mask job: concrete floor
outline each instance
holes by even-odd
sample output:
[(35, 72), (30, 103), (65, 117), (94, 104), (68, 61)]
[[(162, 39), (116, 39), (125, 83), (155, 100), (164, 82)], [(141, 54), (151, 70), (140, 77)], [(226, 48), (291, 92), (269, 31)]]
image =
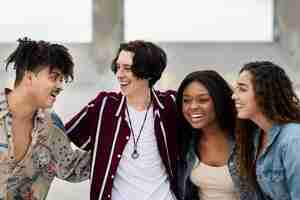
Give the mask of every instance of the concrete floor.
[[(186, 44), (160, 44), (167, 52), (169, 59), (168, 66), (161, 80), (157, 83), (156, 88), (165, 89), (170, 88), (175, 90), (185, 75), (194, 70), (207, 69), (214, 69), (221, 73), (231, 84), (236, 79), (239, 68), (244, 63), (256, 60), (272, 60), (285, 68), (295, 83), (299, 84), (295, 78), (299, 76), (299, 72), (295, 73), (295, 71), (287, 66), (285, 55), (277, 44), (272, 43), (260, 44), (231, 44), (227, 43), (221, 44), (197, 44), (190, 43)], [(118, 90), (118, 86), (113, 73), (109, 70), (109, 66), (105, 67), (97, 65), (92, 56), (89, 45), (68, 45), (76, 63), (75, 74), (75, 78), (74, 82), (66, 86), (64, 91), (58, 98), (54, 108), (64, 121), (66, 121), (77, 112), (101, 90)], [(49, 195), (47, 199), (70, 199), (77, 200), (88, 199), (89, 191), (89, 181), (73, 184), (58, 180), (55, 180), (51, 187)], [(3, 63), (1, 63), (0, 76), (0, 87), (11, 84), (13, 71), (5, 73)], [(0, 59), (3, 61), (6, 56), (15, 48), (15, 44), (8, 44), (6, 45), (0, 45)]]

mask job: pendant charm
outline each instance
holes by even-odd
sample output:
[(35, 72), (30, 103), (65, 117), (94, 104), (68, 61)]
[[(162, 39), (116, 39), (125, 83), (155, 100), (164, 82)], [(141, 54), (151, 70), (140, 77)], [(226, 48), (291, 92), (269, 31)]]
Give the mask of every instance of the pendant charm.
[(139, 156), (139, 152), (138, 154), (137, 150), (134, 150), (131, 155), (131, 156), (133, 159), (137, 159)]

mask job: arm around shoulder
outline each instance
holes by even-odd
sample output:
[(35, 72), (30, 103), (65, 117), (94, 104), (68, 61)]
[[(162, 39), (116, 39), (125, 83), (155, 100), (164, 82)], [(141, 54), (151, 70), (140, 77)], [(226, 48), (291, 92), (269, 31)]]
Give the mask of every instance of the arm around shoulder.
[(101, 92), (95, 99), (91, 101), (84, 107), (73, 117), (65, 124), (66, 134), (69, 139), (78, 147), (81, 149), (86, 150), (90, 150), (91, 146), (91, 137), (93, 136), (93, 132), (96, 126), (98, 119), (99, 107), (100, 107), (105, 96), (105, 92)]
[(73, 149), (70, 141), (65, 134), (63, 128), (62, 122), (56, 114), (51, 114), (52, 122), (54, 123), (50, 126), (48, 134), (50, 135), (49, 146), (51, 149), (53, 161), (56, 177), (72, 182), (77, 182), (89, 179), (90, 169), (91, 155), (90, 151), (85, 151), (78, 149)]

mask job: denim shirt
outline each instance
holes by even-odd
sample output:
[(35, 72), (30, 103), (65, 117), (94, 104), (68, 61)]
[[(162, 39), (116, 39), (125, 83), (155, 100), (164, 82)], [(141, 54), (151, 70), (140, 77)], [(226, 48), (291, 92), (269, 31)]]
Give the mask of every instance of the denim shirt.
[[(197, 156), (195, 152), (192, 144), (189, 146), (191, 147), (186, 157), (184, 162), (180, 161), (177, 166), (177, 172), (176, 176), (177, 178), (177, 188), (178, 192), (177, 195), (180, 200), (200, 200), (200, 197), (195, 197), (192, 195), (193, 191), (193, 186), (190, 181), (190, 176), (192, 169), (195, 164), (197, 160)], [(235, 142), (233, 138), (229, 139), (230, 145), (230, 155), (227, 164), (235, 189), (240, 195), (240, 200), (256, 200), (260, 199), (255, 191), (253, 191), (248, 183), (248, 181), (239, 177), (238, 174), (236, 160), (237, 160), (237, 156)], [(192, 142), (193, 143), (196, 141)]]
[[(256, 162), (256, 167), (257, 181), (260, 186), (262, 191), (266, 198), (274, 200), (293, 200), (300, 199), (300, 129), (300, 123), (288, 123), (282, 125), (274, 124), (267, 134), (267, 146), (259, 156)], [(259, 141), (260, 129), (255, 132), (254, 143), (256, 151), (254, 155), (257, 155), (257, 149)]]

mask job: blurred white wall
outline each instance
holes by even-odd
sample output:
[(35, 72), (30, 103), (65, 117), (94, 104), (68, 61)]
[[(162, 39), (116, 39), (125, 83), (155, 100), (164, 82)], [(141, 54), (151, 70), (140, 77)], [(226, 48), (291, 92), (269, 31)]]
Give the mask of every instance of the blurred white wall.
[(0, 42), (15, 42), (17, 38), (27, 36), (39, 40), (41, 39), (49, 41), (70, 42), (91, 42), (92, 38), (92, 0), (78, 0), (74, 1), (70, 0), (53, 0), (49, 1), (45, 0), (38, 1), (34, 0), (28, 0), (24, 1), (16, 0), (10, 0), (8, 1), (1, 1), (0, 12), (0, 27), (1, 33)]
[(137, 1), (129, 0), (124, 0), (124, 16), (125, 40), (142, 39), (164, 42), (246, 42), (272, 42), (274, 31), (274, 9), (273, 0), (212, 0), (206, 1), (192, 0), (186, 1), (162, 0), (141, 0)]

